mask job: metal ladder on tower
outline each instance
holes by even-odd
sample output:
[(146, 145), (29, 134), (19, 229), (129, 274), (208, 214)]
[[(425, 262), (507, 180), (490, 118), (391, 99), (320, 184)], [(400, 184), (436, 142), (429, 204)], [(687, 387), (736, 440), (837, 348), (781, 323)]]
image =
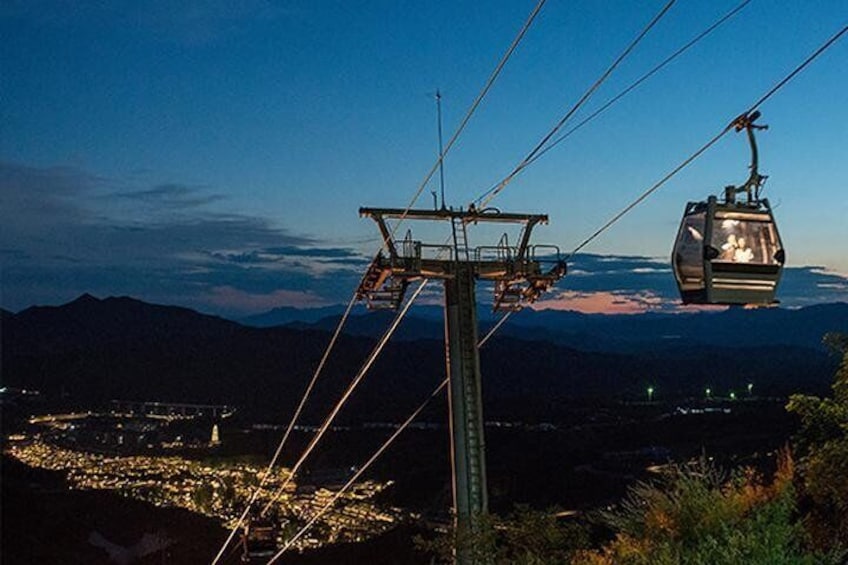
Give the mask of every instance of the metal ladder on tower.
[(455, 261), (469, 262), (469, 251), (468, 247), (466, 223), (462, 218), (457, 217), (453, 217), (451, 221), (452, 223), (452, 228), (454, 247)]
[(472, 516), (478, 516), (487, 511), (487, 496), (485, 482), (485, 463), (479, 366), (477, 346), (476, 315), (476, 276), (475, 267), (471, 262), (467, 233), (467, 224), (460, 216), (451, 219), (454, 248), (454, 256), (456, 287), (460, 312), (458, 318), (460, 340), (458, 353), (460, 358), (463, 404), (462, 413), (464, 417), (465, 439), (465, 460), (468, 471), (468, 502)]

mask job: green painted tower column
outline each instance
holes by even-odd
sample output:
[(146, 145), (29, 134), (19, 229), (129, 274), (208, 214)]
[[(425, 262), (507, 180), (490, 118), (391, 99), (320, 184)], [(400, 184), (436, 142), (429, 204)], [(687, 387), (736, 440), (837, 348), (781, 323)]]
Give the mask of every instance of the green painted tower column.
[[(471, 262), (454, 262), (456, 270), (453, 278), (445, 279), (446, 360), (450, 381), (449, 396), (451, 420), (454, 507), (457, 530), (461, 532), (473, 531), (477, 526), (479, 516), (488, 511), (486, 476), (484, 428), (482, 411), (481, 378), (479, 359), (475, 291), (475, 276)], [(456, 564), (465, 565), (474, 563), (465, 551), (457, 551)]]

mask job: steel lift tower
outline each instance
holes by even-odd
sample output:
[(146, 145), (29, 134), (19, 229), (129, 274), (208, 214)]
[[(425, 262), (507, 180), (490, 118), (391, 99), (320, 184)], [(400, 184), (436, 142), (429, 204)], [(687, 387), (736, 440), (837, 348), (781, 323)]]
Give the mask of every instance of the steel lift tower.
[[(397, 309), (401, 304), (410, 281), (421, 279), (441, 279), (444, 283), (446, 366), (450, 381), (449, 394), (450, 424), (452, 438), (453, 498), (457, 531), (473, 531), (477, 526), (479, 516), (488, 510), (483, 422), (476, 308), (476, 280), (494, 281), (494, 311), (508, 312), (520, 310), (523, 306), (534, 301), (566, 273), (566, 266), (554, 245), (530, 245), (531, 232), (536, 225), (548, 223), (547, 215), (502, 213), (494, 209), (476, 210), (473, 206), (464, 211), (445, 208), (434, 210), (415, 210), (360, 208), (360, 215), (374, 219), (382, 235), (384, 246), (371, 263), (357, 290), (357, 297), (373, 309)], [(450, 239), (442, 244), (428, 244), (413, 239), (410, 229), (398, 246), (387, 221), (403, 219), (450, 222)], [(510, 247), (506, 233), (496, 245), (469, 248), (467, 233), (468, 225), (486, 222), (520, 224), (521, 230), (517, 245)], [(473, 558), (461, 549), (456, 556), (456, 562), (462, 565), (473, 564)]]

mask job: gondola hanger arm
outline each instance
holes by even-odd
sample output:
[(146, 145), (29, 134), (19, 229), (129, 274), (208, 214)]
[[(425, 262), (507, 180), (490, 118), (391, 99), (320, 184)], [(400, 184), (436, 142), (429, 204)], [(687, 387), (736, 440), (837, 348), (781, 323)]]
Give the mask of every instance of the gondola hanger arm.
[(748, 204), (759, 202), (759, 191), (767, 176), (759, 174), (758, 165), (758, 148), (754, 131), (768, 129), (768, 125), (754, 123), (762, 114), (756, 110), (739, 116), (729, 125), (737, 132), (746, 130), (751, 152), (750, 176), (740, 187), (728, 186), (725, 190), (725, 201), (729, 203), (735, 202), (735, 194), (746, 193)]

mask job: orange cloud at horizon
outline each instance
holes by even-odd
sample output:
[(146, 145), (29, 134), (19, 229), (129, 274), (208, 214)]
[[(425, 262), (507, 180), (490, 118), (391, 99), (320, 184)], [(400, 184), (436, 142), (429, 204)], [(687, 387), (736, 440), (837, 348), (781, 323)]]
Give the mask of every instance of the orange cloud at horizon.
[(588, 314), (633, 315), (654, 311), (670, 313), (690, 312), (694, 310), (709, 310), (724, 309), (724, 307), (704, 306), (683, 306), (679, 301), (666, 299), (649, 291), (630, 293), (623, 291), (603, 291), (589, 292), (565, 291), (552, 298), (539, 301), (531, 307), (535, 310), (547, 310), (545, 309), (572, 311)]
[(663, 305), (663, 299), (649, 292), (626, 294), (607, 291), (588, 292), (567, 291), (559, 293), (556, 297), (541, 301), (533, 305), (534, 310), (543, 310), (547, 309), (575, 311), (588, 314), (638, 314), (653, 310), (661, 310)]

